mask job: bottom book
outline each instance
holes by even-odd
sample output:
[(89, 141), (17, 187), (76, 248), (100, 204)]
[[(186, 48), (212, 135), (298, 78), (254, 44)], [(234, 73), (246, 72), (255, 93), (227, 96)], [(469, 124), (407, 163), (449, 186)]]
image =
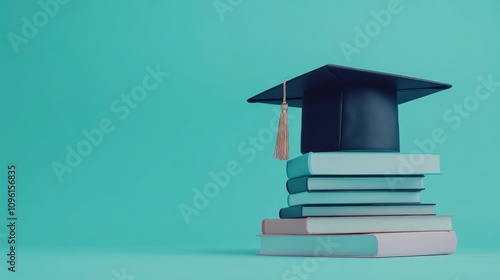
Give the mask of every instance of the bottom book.
[(333, 257), (391, 257), (414, 256), (435, 255), (450, 254), (455, 252), (457, 243), (456, 235), (454, 231), (429, 231), (425, 232), (407, 232), (360, 234), (334, 235), (259, 235), (261, 244), (260, 255), (285, 256)]

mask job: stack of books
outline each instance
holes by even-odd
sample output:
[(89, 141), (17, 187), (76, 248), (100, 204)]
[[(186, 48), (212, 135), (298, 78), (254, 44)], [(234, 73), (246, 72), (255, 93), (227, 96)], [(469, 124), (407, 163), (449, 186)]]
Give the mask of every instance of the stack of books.
[(267, 219), (262, 222), (261, 248), (260, 255), (360, 257), (388, 257), (451, 254), (456, 251), (457, 238), (452, 228), (451, 215), (436, 215), (434, 210), (435, 204), (429, 203), (421, 203), (420, 192), (424, 190), (424, 174), (440, 174), (440, 156), (435, 154), (410, 154), (367, 152), (327, 152), (323, 153), (308, 153), (287, 162), (287, 173), (288, 207), (281, 209), (279, 213), (280, 219)]

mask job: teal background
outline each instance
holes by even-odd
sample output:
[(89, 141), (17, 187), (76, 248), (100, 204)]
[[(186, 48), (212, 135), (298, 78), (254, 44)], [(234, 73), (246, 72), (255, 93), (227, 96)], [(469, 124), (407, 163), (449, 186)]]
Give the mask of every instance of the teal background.
[[(381, 260), (328, 260), (310, 279), (334, 278), (347, 279), (373, 278), (396, 279), (473, 279), (475, 273), (483, 277), (499, 276), (500, 272), (486, 261), (500, 259), (499, 195), (500, 87), (494, 87), (490, 96), (456, 126), (443, 118), (443, 114), (473, 95), (481, 77), (500, 81), (499, 1), (400, 1), (401, 11), (362, 48), (347, 59), (339, 46), (343, 42), (354, 45), (355, 27), (363, 29), (373, 18), (370, 12), (385, 9), (390, 1), (220, 1), (234, 6), (220, 17), (211, 1), (70, 1), (15, 53), (8, 37), (10, 31), (20, 35), (24, 16), (31, 20), (34, 14), (42, 9), (36, 1), (0, 1), (0, 80), (2, 100), (0, 104), (0, 174), (7, 174), (7, 165), (16, 164), (18, 171), (18, 274), (7, 273), (5, 235), (7, 227), (0, 227), (0, 274), (15, 279), (31, 279), (48, 275), (53, 279), (113, 279), (111, 270), (125, 267), (139, 279), (163, 279), (173, 275), (181, 279), (255, 279), (281, 279), (283, 271), (302, 262), (302, 258), (276, 258), (256, 257), (261, 219), (277, 217), (279, 208), (286, 206), (285, 163), (271, 160), (275, 138), (266, 138), (277, 109), (272, 106), (247, 104), (246, 99), (284, 80), (329, 63), (401, 74), (452, 83), (452, 89), (400, 106), (401, 152), (412, 152), (418, 148), (415, 142), (431, 137), (433, 129), (443, 129), (447, 140), (436, 145), (435, 152), (442, 155), (442, 175), (426, 177), (423, 201), (438, 203), (438, 213), (454, 215), (454, 227), (459, 239), (458, 253), (454, 256)], [(109, 118), (115, 127), (60, 183), (53, 169), (53, 161), (64, 163), (68, 146), (75, 148), (85, 137), (81, 131), (96, 129), (103, 118)], [(193, 189), (201, 190), (214, 179), (208, 173), (223, 171), (230, 162), (237, 163), (239, 171), (210, 203), (186, 224), (179, 209), (180, 204), (192, 205)], [(141, 84), (149, 66), (157, 67), (170, 74), (123, 120), (110, 108), (114, 100)], [(292, 158), (299, 155), (300, 110), (291, 109), (290, 132)], [(6, 184), (0, 193), (0, 221), (6, 221)], [(248, 140), (259, 135), (265, 139), (252, 149)]]

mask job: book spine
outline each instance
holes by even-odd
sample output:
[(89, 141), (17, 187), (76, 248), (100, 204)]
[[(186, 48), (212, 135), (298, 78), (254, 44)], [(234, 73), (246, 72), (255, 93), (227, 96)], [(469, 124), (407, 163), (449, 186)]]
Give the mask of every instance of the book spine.
[(279, 214), (279, 215), (281, 219), (292, 218), (299, 218), (303, 217), (303, 207), (301, 206), (291, 206), (293, 207), (289, 207), (280, 209)]
[(286, 187), (289, 194), (299, 193), (300, 192), (309, 191), (308, 185), (309, 179), (308, 177), (298, 177), (300, 178), (289, 179), (286, 183)]
[(291, 178), (295, 178), (305, 176), (311, 175), (310, 164), (309, 164), (312, 153), (308, 153), (287, 162), (287, 177), (291, 179)]

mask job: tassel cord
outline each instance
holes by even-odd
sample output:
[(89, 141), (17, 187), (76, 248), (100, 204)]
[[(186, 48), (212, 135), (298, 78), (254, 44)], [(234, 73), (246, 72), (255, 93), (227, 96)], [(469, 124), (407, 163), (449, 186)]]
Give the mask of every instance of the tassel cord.
[(278, 132), (275, 149), (273, 157), (279, 160), (289, 160), (289, 148), (288, 117), (287, 115), (288, 105), (286, 102), (286, 84), (287, 80), (285, 80), (283, 84), (283, 101), (281, 105), (282, 111), (280, 115), (278, 128)]

